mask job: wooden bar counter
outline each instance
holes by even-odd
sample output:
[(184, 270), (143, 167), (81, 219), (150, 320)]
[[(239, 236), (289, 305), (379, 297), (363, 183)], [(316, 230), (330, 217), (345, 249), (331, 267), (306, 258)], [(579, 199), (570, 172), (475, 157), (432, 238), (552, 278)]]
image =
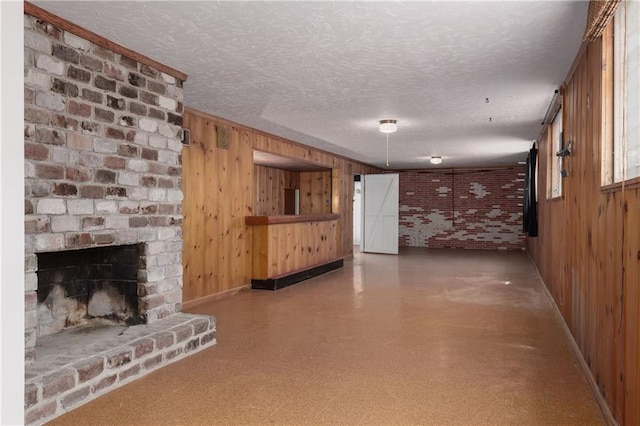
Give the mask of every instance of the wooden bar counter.
[(245, 224), (252, 226), (252, 288), (276, 290), (343, 266), (343, 259), (337, 257), (337, 245), (338, 241), (337, 228), (338, 214), (310, 214), (306, 215), (250, 216), (245, 217)]

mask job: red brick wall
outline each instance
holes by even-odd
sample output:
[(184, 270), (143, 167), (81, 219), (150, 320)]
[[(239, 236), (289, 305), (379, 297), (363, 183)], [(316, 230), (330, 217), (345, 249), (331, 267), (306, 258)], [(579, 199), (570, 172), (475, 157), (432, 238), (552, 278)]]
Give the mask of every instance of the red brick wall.
[(413, 247), (481, 249), (524, 249), (525, 235), (522, 231), (522, 197), (524, 185), (524, 166), (514, 168), (471, 171), (456, 170), (440, 171), (401, 172), (399, 186), (399, 247)]

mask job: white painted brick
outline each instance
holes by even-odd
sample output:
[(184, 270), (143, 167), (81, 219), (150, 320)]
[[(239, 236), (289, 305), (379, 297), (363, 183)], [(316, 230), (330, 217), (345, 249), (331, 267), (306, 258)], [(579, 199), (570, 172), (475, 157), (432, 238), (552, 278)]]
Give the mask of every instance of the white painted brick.
[(26, 139), (32, 139), (35, 134), (35, 126), (36, 125), (32, 124), (25, 123), (24, 128), (24, 134)]
[(57, 60), (48, 55), (42, 54), (36, 54), (36, 66), (41, 69), (46, 71), (52, 74), (59, 75), (64, 75), (64, 63)]
[(150, 146), (157, 148), (163, 149), (167, 147), (167, 138), (160, 135), (154, 134), (149, 136), (148, 141)]
[(146, 242), (155, 241), (157, 240), (157, 229), (153, 228), (140, 228), (138, 231), (138, 240), (142, 242)]
[(153, 120), (146, 118), (141, 118), (138, 123), (139, 128), (142, 130), (151, 133), (157, 132), (156, 131), (158, 127), (158, 123), (154, 120)]
[(166, 242), (162, 241), (155, 241), (149, 243), (145, 245), (145, 255), (150, 256), (158, 254), (164, 252), (166, 248)]
[(152, 269), (148, 269), (146, 272), (146, 278), (148, 283), (157, 282), (162, 280), (165, 279), (165, 272), (164, 268), (158, 267), (156, 267)]
[(170, 252), (177, 252), (181, 253), (183, 249), (183, 244), (182, 240), (176, 240), (178, 241), (173, 240), (175, 241), (170, 241), (166, 242), (166, 250)]
[(90, 42), (71, 33), (65, 31), (64, 36), (64, 41), (71, 47), (85, 51), (89, 51), (91, 46)]
[(157, 234), (159, 240), (165, 240), (170, 239), (176, 236), (176, 229), (172, 227), (163, 227), (159, 229)]
[(25, 291), (37, 291), (38, 283), (37, 273), (35, 272), (31, 272), (29, 273), (25, 273)]
[(182, 100), (184, 99), (183, 90), (183, 88), (177, 86), (171, 85), (167, 85), (166, 87), (167, 91), (167, 95), (173, 98), (173, 99)]
[(162, 72), (160, 74), (163, 80), (167, 83), (172, 84), (176, 84), (176, 80), (175, 77), (172, 76)]
[(164, 150), (160, 150), (158, 153), (158, 161), (166, 164), (177, 165), (178, 163), (178, 153), (171, 151)]
[(148, 256), (146, 259), (146, 266), (149, 268), (156, 267), (157, 265), (157, 256)]
[(182, 277), (183, 273), (183, 267), (181, 263), (177, 264), (174, 264), (166, 267), (165, 271), (168, 278), (181, 277)]
[(32, 31), (24, 31), (24, 43), (25, 47), (28, 47), (39, 52), (50, 55), (52, 51), (51, 41), (47, 37)]
[(172, 291), (171, 291), (164, 294), (165, 299), (165, 303), (180, 303), (182, 300), (182, 291), (181, 289), (177, 289)]
[(157, 256), (157, 265), (160, 266), (165, 266), (172, 265), (174, 262), (174, 257), (175, 257), (173, 253), (162, 253)]
[(112, 200), (100, 200), (95, 202), (95, 214), (114, 214), (118, 212), (118, 206), (116, 201)]
[(66, 216), (58, 216), (52, 217), (51, 222), (51, 228), (52, 232), (57, 232), (80, 231), (80, 217), (74, 216), (64, 215)]
[(50, 153), (51, 161), (55, 163), (62, 164), (73, 164), (78, 162), (76, 161), (74, 162), (70, 161), (70, 153), (68, 149), (64, 148), (56, 147), (50, 148)]
[(138, 172), (144, 172), (148, 171), (148, 161), (136, 159), (129, 159), (128, 161), (127, 168), (130, 170)]
[(181, 202), (183, 199), (183, 194), (181, 190), (179, 189), (168, 189), (167, 192), (167, 201), (172, 202)]
[(105, 220), (105, 225), (106, 229), (124, 229), (129, 228), (129, 216), (107, 216)]
[(60, 250), (65, 248), (65, 242), (63, 234), (41, 234), (36, 236), (36, 250), (42, 252), (51, 251), (55, 251)]
[(117, 153), (117, 145), (116, 141), (111, 139), (95, 138), (93, 144), (95, 152), (102, 153)]
[(24, 85), (40, 88), (45, 90), (49, 90), (51, 83), (51, 79), (50, 75), (44, 72), (34, 69), (28, 69), (25, 74), (24, 81)]
[(36, 242), (35, 235), (25, 235), (24, 238), (25, 249), (25, 253), (35, 253), (36, 249)]
[(101, 167), (104, 163), (104, 156), (96, 154), (92, 152), (79, 152), (79, 163), (86, 166), (91, 167)]
[(171, 111), (175, 111), (177, 107), (177, 101), (173, 99), (165, 97), (166, 96), (159, 96), (159, 106), (167, 110)]
[(33, 310), (25, 312), (25, 324), (24, 322), (25, 329), (34, 328), (37, 326), (38, 319), (38, 315), (37, 310)]
[(128, 198), (131, 200), (144, 200), (148, 199), (148, 189), (143, 187), (133, 187), (129, 189), (128, 188), (127, 194), (128, 192)]
[(35, 177), (35, 165), (29, 161), (25, 161), (25, 169), (24, 171), (25, 177)]
[(162, 188), (151, 188), (149, 191), (149, 200), (152, 201), (164, 201), (166, 198), (166, 189)]
[(26, 273), (31, 272), (35, 272), (37, 269), (37, 256), (34, 254), (29, 254), (25, 255), (25, 267), (24, 272)]
[(134, 143), (141, 145), (147, 145), (148, 143), (148, 134), (144, 133), (137, 132), (135, 135), (134, 139)]
[(23, 18), (24, 27), (25, 29), (34, 27), (33, 26), (33, 20), (34, 18), (29, 15), (24, 14), (24, 20)]
[(167, 142), (167, 148), (172, 151), (180, 153), (182, 151), (183, 145), (180, 140), (174, 139), (169, 139)]
[(162, 135), (166, 137), (171, 138), (175, 137), (175, 132), (172, 126), (167, 123), (160, 123), (158, 127), (158, 132)]
[(65, 101), (63, 96), (54, 93), (48, 92), (42, 92), (38, 91), (36, 94), (36, 105), (40, 106), (46, 109), (54, 111), (60, 111), (60, 112), (65, 110)]
[(94, 213), (94, 208), (93, 201), (89, 199), (73, 199), (67, 201), (67, 209), (70, 215), (89, 215)]
[(131, 186), (137, 187), (140, 183), (140, 173), (126, 172), (123, 171), (119, 173), (118, 178), (118, 183), (122, 185)]
[(35, 66), (34, 61), (34, 57), (33, 57), (35, 53), (34, 51), (26, 47), (25, 46), (23, 50), (24, 54), (24, 68), (30, 68)]
[(66, 213), (66, 205), (65, 200), (61, 199), (40, 199), (37, 204), (36, 212), (39, 214), (62, 214)]
[(118, 229), (115, 233), (115, 242), (118, 244), (130, 244), (139, 242), (137, 238), (138, 234), (136, 230), (132, 229)]
[(165, 279), (156, 283), (156, 290), (158, 294), (166, 293), (170, 291), (173, 291), (179, 288), (175, 279)]

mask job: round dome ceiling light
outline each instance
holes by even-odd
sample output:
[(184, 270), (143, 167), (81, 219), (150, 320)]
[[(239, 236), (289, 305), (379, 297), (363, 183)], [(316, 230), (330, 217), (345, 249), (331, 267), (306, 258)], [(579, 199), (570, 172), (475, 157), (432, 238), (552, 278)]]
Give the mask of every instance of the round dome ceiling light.
[(397, 121), (392, 119), (387, 119), (385, 120), (380, 120), (379, 123), (379, 131), (386, 134), (393, 133), (397, 131)]
[(431, 156), (430, 160), (431, 164), (437, 165), (442, 163), (442, 157), (440, 156)]

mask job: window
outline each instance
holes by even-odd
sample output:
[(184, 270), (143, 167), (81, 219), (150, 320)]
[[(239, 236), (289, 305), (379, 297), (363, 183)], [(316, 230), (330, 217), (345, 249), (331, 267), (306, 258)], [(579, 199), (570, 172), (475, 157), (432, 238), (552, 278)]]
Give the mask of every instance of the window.
[(559, 157), (555, 154), (563, 149), (562, 132), (563, 132), (562, 113), (562, 108), (560, 108), (556, 114), (551, 124), (548, 134), (549, 145), (547, 191), (547, 198), (554, 198), (562, 196), (562, 175), (561, 171), (562, 165), (562, 157)]
[(614, 98), (613, 102), (614, 114), (613, 159), (613, 176), (605, 179), (605, 183), (619, 182), (640, 176), (640, 2), (634, 1), (624, 1), (619, 6), (614, 17)]

